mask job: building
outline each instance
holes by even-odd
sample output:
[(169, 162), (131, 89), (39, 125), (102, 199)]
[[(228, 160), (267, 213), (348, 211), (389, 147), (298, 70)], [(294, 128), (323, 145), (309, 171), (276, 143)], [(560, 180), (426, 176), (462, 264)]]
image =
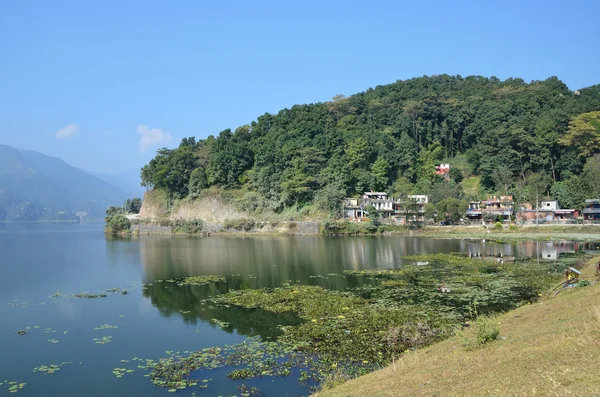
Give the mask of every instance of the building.
[(365, 192), (363, 196), (363, 203), (365, 208), (371, 206), (375, 208), (375, 210), (381, 214), (382, 218), (388, 218), (392, 215), (393, 211), (393, 206), (394, 200), (389, 198), (387, 193), (383, 192)]
[(492, 219), (500, 219), (503, 221), (512, 219), (513, 209), (514, 204), (512, 196), (499, 196), (501, 197), (492, 196), (484, 201), (473, 201), (469, 203), (469, 207), (466, 214), (467, 218), (471, 221), (476, 221)]
[(393, 208), (394, 200), (389, 198), (387, 193), (383, 192), (365, 192), (361, 198), (347, 198), (343, 199), (343, 209), (344, 217), (351, 220), (358, 221), (367, 220), (369, 216), (367, 209), (370, 206), (374, 207), (376, 211), (380, 213), (382, 218), (390, 218), (394, 210)]
[(365, 192), (361, 198), (347, 198), (343, 199), (343, 212), (344, 218), (354, 221), (360, 222), (370, 219), (367, 208), (372, 205), (379, 214), (383, 220), (392, 220), (397, 223), (404, 224), (412, 222), (424, 222), (425, 206), (428, 202), (428, 196), (424, 195), (409, 195), (403, 200), (394, 199), (389, 197), (387, 193), (383, 192)]
[(425, 222), (425, 207), (428, 202), (428, 195), (408, 195), (405, 200), (397, 200), (394, 204), (394, 210), (393, 215), (397, 223), (404, 224), (418, 222)]
[(343, 201), (343, 216), (348, 219), (360, 221), (362, 219), (366, 217), (365, 210), (364, 212), (364, 207), (360, 198), (344, 198)]
[(583, 214), (584, 220), (593, 221), (600, 221), (600, 199), (585, 199), (586, 207), (582, 210)]
[(558, 201), (542, 201), (537, 209), (533, 209), (530, 204), (526, 203), (518, 210), (516, 215), (518, 220), (524, 222), (537, 223), (556, 222), (558, 223), (568, 221), (576, 218), (578, 214), (576, 210), (572, 209), (561, 209), (559, 205)]
[(449, 180), (450, 178), (450, 165), (448, 164), (438, 164), (440, 165), (436, 165), (436, 175), (439, 175), (443, 177), (444, 179)]

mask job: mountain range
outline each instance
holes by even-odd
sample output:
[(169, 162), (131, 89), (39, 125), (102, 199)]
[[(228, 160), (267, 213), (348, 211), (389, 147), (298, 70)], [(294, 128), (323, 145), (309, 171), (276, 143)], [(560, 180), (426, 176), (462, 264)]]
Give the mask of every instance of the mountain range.
[(139, 194), (139, 190), (129, 185), (126, 178), (106, 175), (102, 178), (72, 166), (60, 159), (32, 151), (22, 150), (0, 144), (0, 221), (70, 220), (79, 218), (77, 214), (93, 219), (101, 219), (104, 215), (106, 208), (111, 205), (122, 205), (124, 200)]

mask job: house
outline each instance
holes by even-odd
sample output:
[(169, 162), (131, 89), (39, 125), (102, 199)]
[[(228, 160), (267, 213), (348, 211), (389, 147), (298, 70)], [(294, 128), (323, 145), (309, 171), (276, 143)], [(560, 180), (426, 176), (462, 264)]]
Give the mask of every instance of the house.
[(600, 221), (600, 199), (585, 199), (586, 207), (582, 210), (583, 214), (584, 220), (595, 221)]
[(490, 196), (488, 200), (480, 201), (473, 201), (469, 203), (469, 207), (466, 214), (467, 218), (472, 221), (479, 221), (479, 220), (492, 218), (506, 220), (510, 220), (512, 216), (514, 203), (512, 196), (502, 196), (498, 197), (494, 196)]
[(561, 222), (575, 219), (578, 215), (577, 211), (573, 209), (561, 209), (559, 205), (558, 201), (542, 201), (537, 209), (533, 209), (531, 205), (523, 205), (520, 210), (517, 211), (517, 219), (523, 222), (533, 222), (537, 223), (542, 222)]
[(375, 210), (381, 214), (382, 218), (388, 218), (392, 215), (393, 211), (393, 206), (394, 200), (389, 198), (387, 193), (383, 192), (365, 192), (363, 196), (363, 201), (364, 207), (373, 206)]
[(436, 165), (436, 175), (440, 175), (441, 176), (445, 178), (443, 179), (449, 180), (450, 178), (450, 173), (449, 175), (450, 169), (450, 165), (448, 164), (438, 164), (440, 165)]
[(369, 217), (368, 211), (366, 209), (370, 206), (374, 207), (376, 211), (380, 213), (382, 218), (389, 218), (393, 212), (393, 206), (394, 200), (389, 198), (387, 193), (383, 192), (365, 192), (361, 198), (347, 198), (343, 199), (343, 213), (345, 218), (359, 222), (365, 220)]
[(394, 204), (394, 210), (393, 214), (397, 223), (404, 224), (415, 222), (425, 222), (425, 206), (428, 202), (428, 195), (408, 195), (405, 200), (397, 200)]
[(344, 218), (347, 218), (351, 220), (355, 220), (359, 221), (367, 216), (364, 210), (364, 205), (362, 205), (362, 200), (359, 198), (343, 198), (343, 214)]

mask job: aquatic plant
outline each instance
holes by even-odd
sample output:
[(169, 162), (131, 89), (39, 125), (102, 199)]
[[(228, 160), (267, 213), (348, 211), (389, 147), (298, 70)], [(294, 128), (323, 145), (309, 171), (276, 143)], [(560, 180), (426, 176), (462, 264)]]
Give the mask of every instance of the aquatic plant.
[(2, 382), (0, 382), (0, 386), (5, 386), (9, 392), (10, 393), (15, 393), (23, 389), (24, 387), (27, 383), (25, 382), (21, 383), (16, 381), (11, 381), (5, 380)]
[(100, 326), (93, 329), (98, 330), (115, 329), (119, 327), (115, 325), (104, 324)]
[(72, 364), (72, 362), (63, 362), (59, 364), (42, 365), (33, 369), (33, 372), (42, 372), (46, 374), (46, 375), (55, 373), (56, 372), (60, 370), (62, 366), (69, 364)]
[(112, 336), (104, 336), (100, 338), (93, 338), (93, 341), (97, 344), (106, 344), (112, 342)]
[(166, 280), (172, 282), (177, 282), (178, 286), (188, 285), (199, 286), (206, 285), (212, 283), (218, 283), (226, 281), (225, 277), (220, 275), (203, 275), (199, 276), (186, 277), (181, 279), (175, 280)]
[(244, 384), (242, 384), (239, 388), (242, 397), (246, 397), (253, 396), (260, 394), (260, 392), (258, 388), (254, 387), (249, 387)]

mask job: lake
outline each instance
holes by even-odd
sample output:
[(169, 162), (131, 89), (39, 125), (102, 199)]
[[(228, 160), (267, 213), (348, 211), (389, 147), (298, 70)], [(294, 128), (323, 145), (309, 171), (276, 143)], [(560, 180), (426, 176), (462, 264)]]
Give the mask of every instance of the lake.
[[(0, 395), (9, 393), (10, 382), (26, 383), (17, 393), (23, 396), (164, 396), (169, 395), (192, 396), (193, 388), (170, 393), (165, 388), (154, 386), (137, 366), (141, 359), (157, 359), (165, 356), (165, 351), (189, 351), (244, 342), (249, 337), (259, 336), (266, 340), (279, 336), (279, 325), (293, 324), (295, 319), (263, 311), (208, 306), (199, 300), (235, 289), (275, 287), (291, 281), (342, 291), (355, 286), (360, 279), (331, 276), (345, 271), (375, 268), (401, 268), (404, 256), (416, 254), (462, 252), (470, 256), (492, 257), (509, 261), (516, 257), (535, 257), (542, 261), (550, 261), (562, 255), (586, 249), (583, 243), (539, 243), (497, 244), (489, 242), (411, 237), (364, 237), (330, 238), (310, 236), (284, 237), (146, 237), (127, 239), (106, 239), (100, 224), (0, 224), (0, 384)], [(227, 367), (198, 373), (198, 379), (206, 380), (207, 388), (195, 391), (198, 396), (240, 396), (240, 384), (259, 388), (261, 396), (305, 396), (310, 394), (309, 384), (298, 384), (298, 376), (272, 377), (235, 381), (226, 378)], [(201, 287), (192, 287), (156, 281), (199, 275), (224, 275), (227, 282)], [(92, 299), (78, 298), (72, 295), (83, 291), (106, 293), (107, 297)], [(114, 368), (127, 368), (121, 376), (115, 376)]]

